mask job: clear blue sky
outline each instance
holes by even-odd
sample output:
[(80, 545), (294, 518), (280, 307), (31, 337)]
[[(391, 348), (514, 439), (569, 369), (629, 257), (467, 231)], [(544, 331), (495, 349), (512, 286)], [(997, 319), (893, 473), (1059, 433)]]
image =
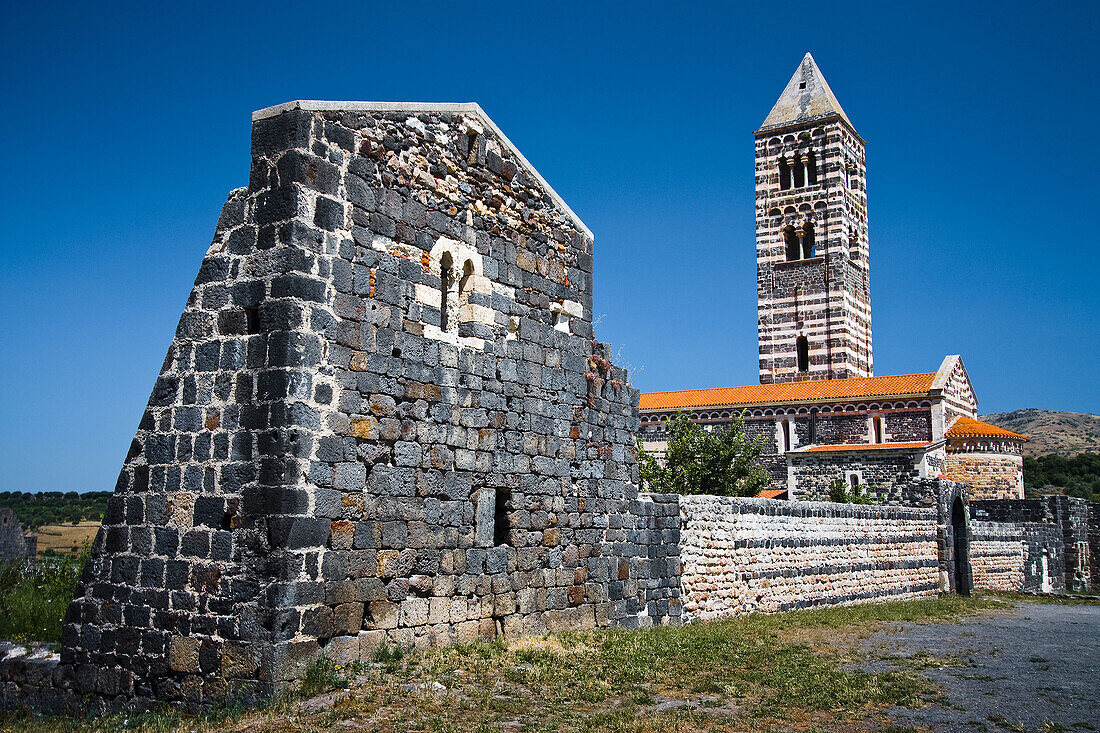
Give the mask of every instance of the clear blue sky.
[(0, 28), (4, 162), (0, 231), (0, 490), (111, 489), (228, 191), (248, 182), (250, 112), (291, 99), (478, 101), (596, 234), (595, 306), (598, 337), (615, 345), (643, 391), (755, 383), (756, 359), (752, 136), (806, 51), (810, 50), (867, 145), (876, 374), (932, 371), (947, 353), (962, 353), (985, 413), (1033, 407), (1100, 413), (1098, 234), (1100, 13), (1096, 2), (967, 4), (823, 3), (744, 4), (459, 3), (63, 4), (7, 2)]

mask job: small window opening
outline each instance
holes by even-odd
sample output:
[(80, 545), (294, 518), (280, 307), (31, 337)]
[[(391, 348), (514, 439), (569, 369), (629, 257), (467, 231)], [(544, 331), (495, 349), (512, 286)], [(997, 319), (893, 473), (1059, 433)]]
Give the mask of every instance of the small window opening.
[(805, 89), (807, 85), (808, 84), (804, 81), (803, 81), (799, 83), (799, 89)]
[(779, 160), (779, 164), (780, 186), (781, 190), (786, 190), (791, 188), (791, 172), (790, 167), (786, 159), (781, 157)]
[(468, 148), (467, 161), (468, 165), (472, 165), (476, 164), (478, 160), (479, 144), (479, 136), (477, 132), (473, 130), (467, 130), (467, 142)]
[(873, 431), (874, 443), (879, 444), (883, 443), (883, 421), (881, 417), (875, 417), (873, 421)]
[(510, 491), (506, 489), (502, 489), (497, 491), (495, 499), (494, 518), (494, 545), (498, 546), (510, 544), (510, 520), (511, 498)]
[(258, 333), (260, 330), (260, 322), (258, 310), (258, 307), (253, 306), (244, 308), (246, 320), (246, 334), (250, 335)]
[(808, 185), (812, 185), (818, 183), (816, 161), (813, 151), (808, 153), (806, 166), (807, 170), (807, 181)]
[(814, 226), (810, 223), (806, 223), (801, 230), (801, 235), (802, 255), (804, 259), (809, 259), (815, 256)]
[(800, 259), (800, 245), (798, 237), (793, 227), (788, 226), (783, 231), (785, 245), (786, 261), (794, 261)]
[(793, 162), (793, 184), (796, 189), (805, 186), (805, 170), (804, 161), (796, 157)]
[(849, 476), (849, 483), (854, 495), (857, 492), (859, 487), (859, 476), (852, 472)]
[(797, 368), (799, 372), (808, 372), (809, 361), (808, 346), (808, 339), (804, 336), (799, 336), (796, 341), (797, 363)]
[(453, 261), (449, 252), (445, 252), (441, 259), (440, 282), (440, 327), (443, 332), (448, 332), (451, 327), (450, 307), (451, 305), (449, 296), (453, 281)]
[(784, 419), (781, 424), (782, 430), (782, 441), (781, 452), (788, 452), (791, 448), (791, 431), (790, 420)]
[(849, 237), (849, 258), (858, 262), (859, 258), (859, 248), (858, 239), (854, 236)]
[(818, 412), (817, 408), (813, 408), (810, 410), (809, 429), (809, 444), (817, 444), (817, 418)]

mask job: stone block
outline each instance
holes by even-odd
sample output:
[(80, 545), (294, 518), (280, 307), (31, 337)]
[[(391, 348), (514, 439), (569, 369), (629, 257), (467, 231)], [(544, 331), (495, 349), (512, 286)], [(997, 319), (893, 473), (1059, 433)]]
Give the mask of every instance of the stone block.
[(368, 605), (368, 615), (367, 619), (372, 627), (376, 629), (393, 629), (397, 627), (400, 614), (400, 607), (396, 604), (389, 601), (380, 600), (378, 601), (371, 601)]
[(199, 652), (200, 640), (192, 637), (173, 636), (169, 642), (168, 663), (171, 670), (177, 672), (199, 672)]

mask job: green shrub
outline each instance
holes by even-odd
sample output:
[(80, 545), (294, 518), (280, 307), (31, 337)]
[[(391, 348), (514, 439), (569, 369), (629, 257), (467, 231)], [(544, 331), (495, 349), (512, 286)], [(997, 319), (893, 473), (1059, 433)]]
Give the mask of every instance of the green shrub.
[(879, 504), (869, 493), (867, 485), (861, 484), (850, 488), (847, 482), (841, 479), (837, 479), (832, 482), (829, 487), (830, 501), (837, 503), (843, 503), (869, 505)]
[(645, 490), (660, 493), (703, 494), (726, 496), (753, 496), (770, 484), (770, 474), (758, 463), (766, 441), (762, 435), (750, 440), (744, 433), (744, 412), (731, 423), (708, 432), (680, 412), (673, 419), (666, 421), (667, 447), (663, 464), (644, 450), (640, 438), (637, 444), (641, 487)]
[(64, 615), (73, 597), (90, 549), (86, 546), (77, 556), (46, 556), (32, 564), (24, 561), (13, 561), (0, 566), (0, 638), (23, 641), (59, 642)]

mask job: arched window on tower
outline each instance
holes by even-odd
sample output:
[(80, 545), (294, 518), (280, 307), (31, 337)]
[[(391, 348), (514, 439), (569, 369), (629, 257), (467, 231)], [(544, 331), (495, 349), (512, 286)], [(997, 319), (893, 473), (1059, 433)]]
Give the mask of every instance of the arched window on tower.
[(814, 228), (812, 223), (808, 222), (803, 225), (802, 244), (802, 255), (803, 259), (809, 259), (815, 256), (815, 249)]
[(454, 305), (450, 297), (450, 291), (454, 282), (453, 261), (450, 252), (444, 252), (441, 258), (440, 283), (440, 330), (447, 333), (456, 325), (450, 311)]
[(818, 181), (816, 161), (814, 152), (810, 151), (807, 156), (806, 171), (808, 185), (815, 185)]
[(785, 453), (791, 449), (791, 429), (790, 420), (784, 419), (781, 424), (781, 452)]
[(792, 163), (793, 171), (793, 184), (796, 189), (805, 186), (805, 167), (801, 158), (796, 155)]
[(787, 161), (784, 157), (780, 157), (779, 162), (780, 187), (782, 191), (791, 188), (791, 172), (790, 167)]
[(793, 227), (789, 226), (783, 230), (786, 256), (786, 261), (794, 261), (800, 259), (800, 244), (799, 239)]
[(796, 341), (797, 368), (799, 372), (808, 372), (809, 362), (809, 358), (808, 339), (804, 336), (799, 336)]
[(884, 442), (883, 435), (883, 420), (880, 416), (873, 419), (873, 443), (880, 444)]

